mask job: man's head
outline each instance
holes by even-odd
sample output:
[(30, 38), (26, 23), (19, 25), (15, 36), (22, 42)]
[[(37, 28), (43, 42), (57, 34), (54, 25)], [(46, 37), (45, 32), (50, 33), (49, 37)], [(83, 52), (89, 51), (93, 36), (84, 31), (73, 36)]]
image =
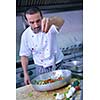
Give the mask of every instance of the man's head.
[(43, 17), (41, 12), (39, 8), (35, 7), (34, 7), (30, 8), (30, 9), (26, 11), (25, 16), (26, 19), (28, 23), (31, 27), (34, 32), (37, 33), (41, 30), (41, 22)]

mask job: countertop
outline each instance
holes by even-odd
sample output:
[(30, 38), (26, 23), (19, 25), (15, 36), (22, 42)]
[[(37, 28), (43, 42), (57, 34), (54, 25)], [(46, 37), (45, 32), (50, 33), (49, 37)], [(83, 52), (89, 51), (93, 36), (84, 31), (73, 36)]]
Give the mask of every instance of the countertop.
[[(56, 100), (54, 94), (56, 93), (60, 93), (61, 94), (65, 92), (66, 92), (66, 87), (68, 86), (66, 86), (62, 88), (50, 91), (46, 92), (48, 91), (45, 92), (42, 92), (34, 90), (34, 89), (31, 84), (29, 85), (27, 85), (16, 89), (16, 100)], [(80, 100), (80, 95), (81, 91), (80, 89), (77, 93), (76, 91), (77, 96), (76, 96), (75, 100)], [(71, 81), (75, 80), (76, 79), (71, 79)], [(67, 100), (65, 99), (64, 99), (62, 100)]]

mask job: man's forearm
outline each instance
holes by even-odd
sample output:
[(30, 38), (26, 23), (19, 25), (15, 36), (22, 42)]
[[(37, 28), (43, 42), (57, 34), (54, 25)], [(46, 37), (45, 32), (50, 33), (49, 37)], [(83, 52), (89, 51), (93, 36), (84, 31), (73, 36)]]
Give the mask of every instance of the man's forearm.
[(24, 56), (21, 57), (21, 62), (24, 74), (24, 75), (27, 74), (27, 70), (28, 62), (28, 57)]

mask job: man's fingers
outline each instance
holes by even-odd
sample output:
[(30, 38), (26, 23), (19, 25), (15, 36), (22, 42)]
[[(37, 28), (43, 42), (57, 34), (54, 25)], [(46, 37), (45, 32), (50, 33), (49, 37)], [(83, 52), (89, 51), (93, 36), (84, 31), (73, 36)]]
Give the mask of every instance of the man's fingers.
[(24, 78), (24, 81), (25, 85), (29, 85), (31, 83), (30, 79), (28, 75), (27, 74)]
[(31, 81), (29, 79), (29, 84), (31, 84)]
[(43, 18), (41, 24), (41, 29), (44, 33), (45, 32), (45, 28), (46, 18)]
[(27, 85), (31, 84), (30, 80), (26, 80), (25, 83), (25, 85)]
[(45, 29), (44, 28), (45, 33), (47, 33), (49, 29), (49, 20), (50, 19), (46, 18)]
[(41, 30), (46, 33), (47, 33), (50, 27), (50, 23), (49, 18), (43, 18), (42, 21), (41, 25), (42, 23), (41, 28)]

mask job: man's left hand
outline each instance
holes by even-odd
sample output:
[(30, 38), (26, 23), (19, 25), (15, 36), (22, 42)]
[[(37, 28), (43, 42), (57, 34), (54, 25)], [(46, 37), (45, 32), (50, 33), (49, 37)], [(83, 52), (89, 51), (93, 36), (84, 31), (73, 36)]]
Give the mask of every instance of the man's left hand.
[(42, 26), (42, 31), (46, 33), (48, 32), (52, 24), (51, 23), (49, 18), (45, 18), (45, 16), (42, 20), (42, 24), (41, 28)]

